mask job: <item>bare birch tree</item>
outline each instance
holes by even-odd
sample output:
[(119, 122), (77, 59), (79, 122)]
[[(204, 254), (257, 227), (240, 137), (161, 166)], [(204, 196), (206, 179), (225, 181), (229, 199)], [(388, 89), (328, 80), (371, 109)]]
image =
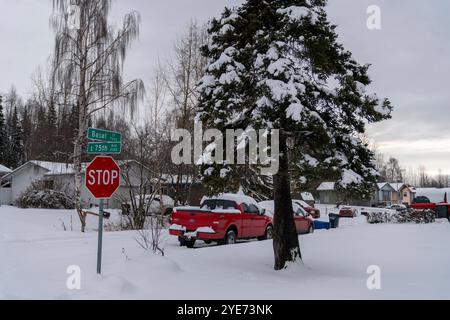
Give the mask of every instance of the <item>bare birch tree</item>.
[[(51, 23), (56, 35), (55, 48), (55, 59), (56, 78), (73, 88), (72, 99), (79, 111), (78, 133), (74, 145), (74, 156), (76, 209), (81, 213), (81, 177), (83, 148), (89, 117), (99, 111), (117, 106), (127, 109), (133, 114), (144, 94), (144, 86), (141, 80), (135, 80), (125, 84), (122, 77), (123, 71), (123, 64), (131, 44), (139, 35), (140, 16), (138, 12), (132, 12), (125, 15), (122, 28), (116, 30), (109, 25), (108, 19), (112, 4), (112, 0), (75, 0), (70, 4), (65, 0), (53, 0), (54, 13)], [(75, 18), (76, 26), (69, 23), (74, 17), (68, 12), (71, 6), (77, 8), (72, 14), (78, 14)], [(83, 217), (80, 213), (81, 224), (85, 226)], [(86, 231), (82, 226), (82, 232)]]
[[(207, 59), (203, 56), (201, 51), (203, 46), (207, 44), (208, 36), (205, 27), (199, 27), (196, 22), (191, 22), (187, 28), (187, 32), (178, 39), (174, 45), (174, 56), (173, 60), (168, 62), (166, 70), (164, 72), (166, 85), (172, 99), (173, 105), (173, 113), (176, 127), (180, 129), (186, 129), (192, 133), (194, 130), (194, 119), (198, 98), (197, 87), (204, 74), (207, 63)], [(186, 203), (189, 197), (190, 189), (198, 174), (196, 167), (182, 164), (178, 166), (174, 169), (176, 173), (173, 183), (176, 187), (176, 201), (180, 203)]]

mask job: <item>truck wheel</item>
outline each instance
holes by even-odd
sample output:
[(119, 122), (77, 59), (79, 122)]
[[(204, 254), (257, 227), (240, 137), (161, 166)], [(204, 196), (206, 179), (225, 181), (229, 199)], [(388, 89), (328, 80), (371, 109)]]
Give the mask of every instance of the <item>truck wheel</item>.
[(231, 230), (229, 230), (225, 238), (225, 244), (227, 245), (231, 245), (236, 243), (236, 235), (235, 231)]
[(185, 240), (185, 243), (186, 247), (191, 249), (194, 248), (196, 241), (197, 240)]
[(266, 228), (265, 235), (261, 237), (258, 237), (258, 240), (261, 241), (265, 240), (269, 240), (273, 239), (273, 227), (271, 226), (269, 226)]

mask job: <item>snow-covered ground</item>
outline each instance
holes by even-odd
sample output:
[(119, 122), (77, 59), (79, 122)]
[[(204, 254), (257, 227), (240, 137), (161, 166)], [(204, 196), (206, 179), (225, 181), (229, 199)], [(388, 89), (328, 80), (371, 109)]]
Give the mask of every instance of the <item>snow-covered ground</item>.
[[(431, 225), (368, 225), (363, 217), (342, 220), (340, 229), (321, 231), (300, 238), (305, 263), (277, 273), (273, 269), (272, 241), (259, 242), (255, 241), (241, 243), (233, 246), (205, 246), (192, 250), (179, 247), (176, 239), (164, 234), (165, 257), (144, 251), (136, 244), (136, 232), (106, 232), (104, 239), (103, 276), (96, 276), (96, 253), (97, 247), (96, 218), (90, 217), (88, 221), (90, 233), (79, 234), (77, 216), (72, 211), (24, 210), (9, 207), (0, 207), (0, 299), (36, 298), (41, 299), (288, 299), (393, 299), (401, 298), (450, 299), (450, 224), (445, 220)], [(381, 290), (370, 291), (367, 287), (367, 268), (373, 264), (381, 268)], [(68, 277), (67, 268), (73, 265), (79, 266), (81, 270), (81, 290), (69, 291), (66, 285)]]

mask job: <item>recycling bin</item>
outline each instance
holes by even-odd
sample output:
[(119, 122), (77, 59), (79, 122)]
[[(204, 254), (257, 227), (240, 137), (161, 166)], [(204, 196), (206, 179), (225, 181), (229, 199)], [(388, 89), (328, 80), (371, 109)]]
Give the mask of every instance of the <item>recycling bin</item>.
[(437, 218), (440, 219), (448, 219), (449, 217), (449, 207), (446, 203), (445, 205), (437, 205), (436, 210)]
[(338, 214), (329, 214), (330, 226), (331, 229), (335, 229), (339, 227), (339, 218), (340, 218)]

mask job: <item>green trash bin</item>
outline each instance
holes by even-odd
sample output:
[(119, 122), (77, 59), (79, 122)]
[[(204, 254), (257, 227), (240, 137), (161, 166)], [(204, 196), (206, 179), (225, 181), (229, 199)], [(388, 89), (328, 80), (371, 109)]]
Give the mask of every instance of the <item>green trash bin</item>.
[(437, 205), (436, 211), (438, 220), (439, 219), (447, 219), (449, 218), (449, 214), (448, 212), (449, 208), (448, 205), (444, 204), (446, 205)]
[(339, 226), (339, 218), (340, 218), (338, 214), (329, 214), (330, 228), (333, 229), (338, 228)]

